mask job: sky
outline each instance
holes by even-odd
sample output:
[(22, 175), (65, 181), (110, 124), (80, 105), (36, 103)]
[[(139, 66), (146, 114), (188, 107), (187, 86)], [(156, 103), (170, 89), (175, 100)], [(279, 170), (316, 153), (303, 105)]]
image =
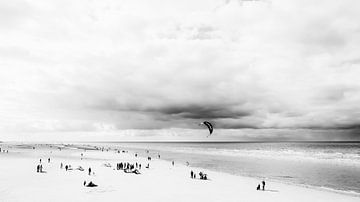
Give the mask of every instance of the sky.
[[(19, 0), (0, 1), (0, 140), (30, 141), (35, 140), (218, 140), (360, 140), (360, 0), (193, 0), (170, 1), (150, 0), (49, 0), (45, 1)], [(206, 120), (211, 121), (215, 126), (214, 134), (208, 139), (206, 128), (197, 124)]]

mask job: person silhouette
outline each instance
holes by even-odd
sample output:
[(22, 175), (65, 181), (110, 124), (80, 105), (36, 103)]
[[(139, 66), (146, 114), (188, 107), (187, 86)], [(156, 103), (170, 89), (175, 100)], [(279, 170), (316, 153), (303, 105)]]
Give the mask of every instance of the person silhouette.
[(265, 188), (265, 181), (262, 181), (262, 189), (264, 192)]

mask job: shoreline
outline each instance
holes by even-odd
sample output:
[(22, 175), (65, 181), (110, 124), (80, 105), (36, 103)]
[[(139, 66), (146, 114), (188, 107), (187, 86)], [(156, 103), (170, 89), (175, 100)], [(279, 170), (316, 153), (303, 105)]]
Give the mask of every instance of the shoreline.
[[(263, 173), (258, 173), (254, 172), (250, 173), (244, 170), (243, 172), (233, 171), (220, 166), (212, 166), (206, 167), (206, 163), (207, 163), (209, 159), (222, 161), (222, 157), (228, 160), (235, 160), (236, 157), (246, 158), (249, 159), (249, 157), (260, 161), (269, 161), (276, 160), (283, 163), (291, 163), (299, 161), (299, 159), (295, 158), (292, 159), (287, 156), (275, 157), (268, 158), (267, 159), (268, 155), (255, 156), (246, 156), (246, 154), (241, 154), (241, 156), (227, 156), (221, 153), (216, 154), (207, 150), (201, 151), (196, 151), (190, 152), (190, 150), (180, 150), (176, 149), (172, 150), (164, 149), (159, 149), (156, 143), (156, 147), (153, 145), (148, 147), (144, 147), (144, 145), (138, 146), (131, 145), (129, 146), (124, 146), (124, 144), (108, 143), (109, 144), (102, 143), (97, 145), (112, 146), (124, 148), (140, 153), (146, 150), (151, 150), (153, 155), (157, 153), (161, 153), (166, 154), (168, 157), (161, 158), (170, 161), (175, 160), (179, 160), (185, 165), (186, 161), (197, 164), (196, 166), (201, 168), (233, 175), (238, 176), (248, 177), (261, 179), (263, 178), (277, 182), (304, 187), (333, 192), (360, 197), (360, 192), (357, 191), (357, 188), (351, 189), (341, 189), (342, 187), (319, 186), (320, 185), (303, 182), (305, 183), (301, 183), (301, 178), (298, 176), (289, 176), (289, 178), (293, 178), (296, 180), (289, 179), (281, 179), (281, 174), (277, 175), (267, 175)], [(325, 164), (327, 166), (337, 165), (333, 162), (329, 162), (327, 159), (316, 161), (314, 159), (309, 157), (310, 158), (301, 158), (301, 161), (304, 161), (305, 164), (310, 163), (309, 165), (322, 165), (323, 168)], [(204, 164), (197, 162), (198, 158), (205, 159)], [(359, 162), (355, 162), (349, 166), (353, 168)], [(196, 156), (196, 158), (190, 159), (185, 156)], [(190, 160), (188, 159), (195, 160), (195, 162)], [(285, 178), (288, 176), (285, 173)], [(337, 173), (341, 173), (341, 169), (340, 171)], [(232, 157), (228, 159), (227, 157)], [(341, 163), (341, 168), (343, 165)], [(345, 164), (348, 166), (350, 164)], [(327, 169), (326, 167), (323, 169)]]
[[(360, 192), (341, 190), (335, 189), (327, 187), (322, 187), (304, 184), (301, 184), (284, 181), (279, 180), (275, 179), (267, 179), (267, 181), (272, 182), (278, 183), (286, 185), (299, 187), (309, 189), (334, 193), (351, 196), (358, 197), (360, 198)], [(261, 177), (255, 176), (237, 174), (231, 173), (224, 171), (212, 169), (210, 169), (202, 167), (196, 167), (190, 166), (190, 168), (195, 168), (199, 170), (203, 170), (207, 172), (214, 172), (216, 173), (229, 175), (238, 177), (254, 179), (261, 180)], [(172, 160), (162, 159), (158, 159), (158, 160), (168, 162), (170, 165), (171, 161)], [(180, 164), (185, 167), (188, 168), (186, 165), (181, 162)]]
[[(98, 150), (87, 150), (84, 154), (84, 159), (80, 160), (79, 158), (86, 145), (79, 147), (76, 145), (63, 145), (63, 149), (59, 151), (58, 144), (52, 144), (53, 148), (49, 149), (49, 145), (36, 145), (41, 148), (32, 149), (11, 147), (9, 154), (2, 152), (0, 160), (3, 166), (0, 170), (3, 174), (12, 167), (16, 170), (20, 170), (18, 163), (24, 164), (24, 169), (19, 175), (34, 183), (37, 191), (41, 186), (44, 191), (58, 195), (60, 201), (66, 200), (74, 201), (68, 196), (59, 195), (55, 188), (49, 185), (57, 181), (65, 183), (57, 185), (67, 190), (59, 192), (78, 194), (88, 199), (86, 200), (79, 199), (75, 201), (98, 201), (94, 195), (106, 198), (111, 198), (115, 193), (124, 194), (125, 191), (130, 193), (123, 196), (129, 201), (143, 201), (143, 199), (134, 199), (130, 196), (136, 196), (137, 192), (150, 194), (150, 201), (167, 201), (172, 200), (170, 195), (174, 194), (178, 197), (172, 201), (238, 201), (239, 197), (254, 201), (302, 201), (295, 196), (304, 197), (305, 202), (310, 195), (318, 197), (319, 201), (337, 201), (340, 199), (346, 201), (357, 201), (360, 195), (327, 190), (320, 188), (305, 186), (300, 186), (266, 179), (266, 185), (265, 192), (255, 190), (256, 184), (261, 182), (262, 179), (246, 176), (241, 176), (193, 166), (187, 166), (179, 162), (175, 162), (175, 166), (171, 166), (171, 161), (161, 158), (162, 159), (154, 158), (149, 162), (142, 154), (135, 158), (132, 150), (128, 149), (128, 153), (118, 153), (112, 150), (102, 152)], [(122, 162), (122, 161), (150, 163), (150, 169), (141, 169), (142, 175), (125, 174), (114, 169), (114, 167), (108, 168), (102, 165), (108, 163), (114, 166), (116, 162)], [(67, 173), (57, 167), (60, 162), (70, 162), (75, 165), (90, 165), (94, 168), (96, 175), (89, 178), (86, 174), (76, 171)], [(45, 164), (45, 168), (48, 172), (39, 176), (33, 170), (34, 163), (30, 163), (39, 159), (47, 156), (51, 155), (53, 163)], [(91, 190), (84, 188), (79, 185), (80, 178), (87, 179), (93, 179), (95, 183), (99, 183), (99, 187)], [(210, 180), (194, 180), (190, 178), (190, 170), (194, 170), (197, 174), (200, 171), (207, 173)], [(1, 179), (5, 178), (5, 191), (7, 183), (14, 183), (15, 188), (22, 185), (17, 180), (10, 177), (0, 175)], [(4, 201), (18, 201), (16, 200), (11, 200), (11, 196), (6, 197), (6, 191)], [(23, 188), (16, 188), (16, 190), (10, 188), (11, 192), (20, 192)], [(208, 191), (208, 196), (197, 192)], [(168, 193), (159, 192), (154, 190), (167, 190)], [(3, 194), (4, 186), (0, 187), (0, 193)], [(43, 201), (30, 198), (31, 199), (26, 201)], [(42, 183), (37, 182), (39, 177)], [(14, 195), (14, 197), (23, 197)], [(176, 187), (168, 187), (172, 185)], [(132, 189), (136, 187), (135, 191)]]

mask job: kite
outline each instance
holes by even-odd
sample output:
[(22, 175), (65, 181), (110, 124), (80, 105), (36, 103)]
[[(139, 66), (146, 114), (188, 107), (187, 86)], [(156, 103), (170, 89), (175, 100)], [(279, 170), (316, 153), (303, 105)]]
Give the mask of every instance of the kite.
[(206, 121), (203, 122), (198, 125), (206, 125), (210, 133), (207, 137), (211, 135), (213, 131), (213, 126), (210, 122)]

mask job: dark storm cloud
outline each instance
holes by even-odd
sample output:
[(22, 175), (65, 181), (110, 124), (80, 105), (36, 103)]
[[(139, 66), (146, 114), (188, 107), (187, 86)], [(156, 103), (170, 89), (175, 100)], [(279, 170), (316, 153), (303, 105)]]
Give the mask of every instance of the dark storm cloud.
[(238, 120), (237, 123), (232, 123), (223, 121), (217, 122), (213, 125), (216, 125), (217, 128), (230, 129), (258, 129), (262, 128), (255, 125), (257, 124), (251, 123), (242, 123), (242, 121), (240, 120)]
[(358, 123), (348, 123), (338, 124), (322, 126), (310, 126), (304, 128), (311, 129), (318, 129), (335, 130), (343, 130), (356, 131), (360, 131), (360, 122)]
[(161, 104), (150, 106), (134, 102), (128, 103), (120, 103), (113, 99), (109, 99), (97, 105), (89, 106), (90, 108), (94, 108), (102, 110), (125, 111), (132, 111), (142, 113), (153, 113), (159, 119), (163, 119), (160, 117), (164, 117), (170, 119), (224, 119), (222, 118), (237, 119), (243, 117), (253, 116), (252, 110), (239, 106), (233, 104), (229, 104), (220, 102), (216, 104), (200, 103), (196, 104), (190, 103), (185, 103), (181, 104), (177, 103), (173, 104), (166, 103), (164, 102)]
[(247, 116), (251, 116), (252, 113), (248, 110), (237, 110), (231, 109), (231, 106), (222, 106), (220, 102), (218, 105), (214, 106), (215, 105), (197, 104), (191, 104), (184, 106), (170, 106), (162, 107), (158, 109), (152, 109), (149, 111), (156, 111), (160, 113), (165, 115), (169, 115), (177, 117), (195, 119), (207, 119), (230, 118), (239, 118)]

